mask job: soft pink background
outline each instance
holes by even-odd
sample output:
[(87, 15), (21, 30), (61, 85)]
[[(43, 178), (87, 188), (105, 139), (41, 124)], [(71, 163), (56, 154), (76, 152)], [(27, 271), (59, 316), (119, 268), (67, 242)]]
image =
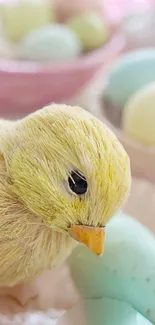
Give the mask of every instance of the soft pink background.
[[(77, 60), (73, 63), (56, 65), (48, 65), (44, 66), (40, 64), (32, 63), (27, 63), (11, 62), (3, 60), (0, 61), (0, 117), (12, 118), (16, 118), (20, 116), (25, 115), (52, 102), (60, 102), (67, 103), (73, 100), (74, 97), (78, 95), (83, 88), (87, 86), (91, 79), (96, 77), (97, 72), (108, 64), (112, 60), (123, 50), (123, 45), (120, 39), (116, 38), (106, 46)], [(141, 8), (144, 8), (150, 4), (155, 4), (155, 0), (103, 0), (109, 18), (114, 25), (118, 23), (125, 11), (130, 9), (136, 5)]]

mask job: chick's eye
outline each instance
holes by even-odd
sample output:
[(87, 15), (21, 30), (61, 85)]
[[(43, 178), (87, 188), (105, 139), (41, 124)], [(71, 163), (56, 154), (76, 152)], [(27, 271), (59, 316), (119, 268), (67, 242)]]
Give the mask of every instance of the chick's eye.
[(71, 174), (71, 175), (68, 179), (68, 183), (71, 191), (78, 195), (81, 195), (86, 193), (87, 191), (88, 185), (86, 179), (80, 172), (76, 171), (72, 171)]

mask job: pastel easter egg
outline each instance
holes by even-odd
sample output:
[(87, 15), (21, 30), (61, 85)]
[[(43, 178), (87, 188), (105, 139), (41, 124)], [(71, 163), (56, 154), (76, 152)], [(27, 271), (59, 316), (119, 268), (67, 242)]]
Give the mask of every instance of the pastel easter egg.
[(155, 297), (155, 236), (147, 229), (134, 219), (125, 215), (121, 215), (112, 219), (106, 227), (105, 251), (102, 257), (95, 256), (88, 249), (81, 245), (74, 250), (69, 260), (71, 273), (77, 287), (85, 299), (99, 298), (107, 297), (130, 304), (133, 308), (143, 315), (154, 324), (155, 322), (155, 309), (154, 305)]
[(42, 0), (19, 0), (17, 1), (9, 2), (11, 1), (6, 2), (5, 6), (3, 9), (3, 18), (5, 31), (7, 36), (11, 41), (15, 41), (16, 42), (18, 41), (28, 33), (33, 30), (40, 27), (48, 24), (52, 21), (54, 20), (54, 9), (52, 9), (52, 5), (50, 1), (48, 0), (40, 1)]
[(122, 125), (124, 130), (129, 136), (138, 141), (139, 141), (144, 144), (151, 145), (155, 145), (155, 82), (150, 84), (149, 84), (135, 93), (127, 103), (123, 112), (123, 114)]
[(130, 97), (138, 90), (142, 87), (155, 80), (155, 49), (146, 49), (144, 50), (138, 50), (131, 52), (128, 54), (124, 55), (118, 59), (111, 67), (107, 76), (107, 83), (105, 91), (105, 95), (111, 103), (115, 106), (120, 108), (124, 108), (124, 106)]
[(151, 323), (144, 317), (140, 314), (129, 304), (119, 300), (113, 299), (107, 297), (103, 297), (105, 298), (86, 299), (67, 311), (64, 315), (58, 322), (58, 325), (73, 325), (71, 324), (78, 325), (95, 325), (93, 324), (102, 325), (104, 324), (109, 325), (151, 325)]
[(107, 325), (150, 325), (153, 323), (150, 323), (147, 319), (142, 316), (129, 304), (125, 302), (114, 299), (111, 299), (107, 297), (102, 298), (86, 300), (85, 303), (85, 311), (87, 322), (86, 324), (93, 325), (95, 324), (100, 325), (106, 324)]
[(88, 51), (96, 49), (103, 45), (108, 39), (109, 35), (109, 30), (106, 21), (98, 15), (94, 13), (90, 12), (88, 13), (84, 13), (75, 17), (73, 17), (70, 21), (69, 19), (68, 26), (74, 31), (75, 31), (81, 41), (83, 45), (84, 50)]
[(74, 59), (80, 55), (81, 51), (81, 45), (80, 41), (74, 32), (64, 25), (55, 24), (51, 24), (51, 25), (41, 28), (32, 32), (23, 39), (20, 43), (18, 49), (18, 58), (27, 60), (46, 61), (54, 61), (52, 62), (68, 61)]

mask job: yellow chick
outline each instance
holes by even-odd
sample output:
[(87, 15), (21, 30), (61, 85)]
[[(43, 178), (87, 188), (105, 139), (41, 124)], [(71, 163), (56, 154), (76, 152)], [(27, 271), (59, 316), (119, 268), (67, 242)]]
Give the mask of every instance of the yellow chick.
[(11, 286), (25, 281), (29, 281), (46, 269), (50, 269), (65, 258), (77, 242), (74, 239), (86, 245), (95, 253), (99, 255), (103, 253), (104, 245), (104, 230), (107, 223), (126, 200), (130, 189), (131, 180), (129, 159), (124, 149), (115, 136), (103, 123), (81, 108), (62, 105), (52, 105), (40, 110), (21, 120), (13, 122), (1, 121), (0, 126), (0, 247), (0, 285)]

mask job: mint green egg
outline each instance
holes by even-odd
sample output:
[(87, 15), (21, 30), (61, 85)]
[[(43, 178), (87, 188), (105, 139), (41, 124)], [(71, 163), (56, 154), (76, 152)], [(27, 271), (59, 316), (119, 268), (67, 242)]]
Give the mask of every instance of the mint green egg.
[(121, 216), (113, 218), (113, 219), (106, 228), (105, 252), (102, 257), (98, 257), (93, 254), (84, 246), (78, 246), (73, 252), (69, 260), (72, 276), (77, 286), (84, 298), (94, 298), (94, 299), (106, 297), (113, 299), (122, 301), (131, 305), (136, 310), (150, 321), (155, 323), (155, 238), (153, 234), (138, 222), (130, 217), (126, 216)]
[(105, 92), (105, 94), (112, 104), (120, 108), (124, 108), (124, 106), (130, 97), (138, 90), (142, 87), (155, 80), (155, 49), (146, 49), (144, 50), (138, 50), (131, 52), (128, 54), (124, 55), (118, 59), (111, 67), (107, 76), (107, 86)]
[(74, 59), (80, 55), (82, 48), (80, 41), (74, 32), (64, 25), (58, 24), (52, 24), (45, 27), (36, 30), (27, 35), (20, 43), (18, 47), (18, 56), (20, 59), (40, 61), (46, 61), (59, 62), (68, 61)]
[(84, 50), (88, 51), (96, 49), (103, 45), (107, 40), (109, 36), (109, 30), (106, 21), (97, 14), (91, 12), (85, 13), (74, 17), (69, 20), (68, 25), (73, 31), (75, 31), (82, 43)]
[(109, 298), (103, 297), (105, 298), (97, 299), (90, 299), (85, 301), (85, 309), (87, 324), (90, 325), (95, 325), (93, 324), (102, 325), (149, 325), (153, 324), (149, 322), (146, 318), (141, 315), (129, 304), (125, 302)]
[(111, 299), (111, 298), (104, 297), (104, 298), (89, 299), (85, 299), (74, 306), (65, 313), (64, 317), (61, 318), (60, 323), (62, 325), (96, 325), (151, 325), (152, 323), (148, 321), (145, 317), (140, 314), (129, 304), (120, 300)]

